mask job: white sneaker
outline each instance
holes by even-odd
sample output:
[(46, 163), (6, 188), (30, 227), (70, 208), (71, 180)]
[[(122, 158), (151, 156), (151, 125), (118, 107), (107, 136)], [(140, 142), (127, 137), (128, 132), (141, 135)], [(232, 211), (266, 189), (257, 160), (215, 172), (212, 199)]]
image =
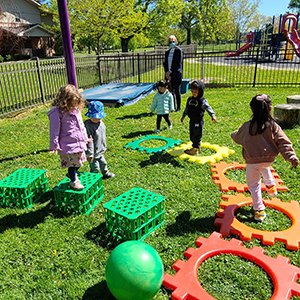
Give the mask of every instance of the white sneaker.
[(69, 182), (70, 187), (74, 190), (83, 190), (85, 187), (81, 184), (80, 180), (77, 180), (73, 182)]
[(169, 129), (172, 129), (173, 128), (171, 124), (169, 127)]

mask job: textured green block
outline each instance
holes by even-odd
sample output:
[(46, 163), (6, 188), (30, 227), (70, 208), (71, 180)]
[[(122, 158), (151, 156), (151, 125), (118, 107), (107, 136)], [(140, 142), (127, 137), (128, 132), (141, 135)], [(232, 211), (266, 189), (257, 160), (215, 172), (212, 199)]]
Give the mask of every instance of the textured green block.
[(100, 202), (104, 195), (103, 188), (102, 178), (102, 174), (90, 173), (77, 173), (78, 177), (81, 182), (85, 187), (83, 190), (79, 191), (72, 190), (69, 185), (70, 179), (66, 178), (53, 188), (55, 200), (56, 205), (62, 210), (76, 214), (82, 214), (86, 215), (90, 213), (96, 205)]
[(35, 169), (19, 169), (1, 181), (0, 182), (0, 205), (8, 207), (16, 207), (27, 208), (32, 206), (45, 192), (49, 190), (47, 175), (45, 170)]
[(142, 240), (158, 227), (164, 224), (165, 202), (165, 198), (162, 196), (145, 190), (141, 188), (134, 188), (104, 204), (105, 211), (106, 227), (113, 235), (125, 240)]

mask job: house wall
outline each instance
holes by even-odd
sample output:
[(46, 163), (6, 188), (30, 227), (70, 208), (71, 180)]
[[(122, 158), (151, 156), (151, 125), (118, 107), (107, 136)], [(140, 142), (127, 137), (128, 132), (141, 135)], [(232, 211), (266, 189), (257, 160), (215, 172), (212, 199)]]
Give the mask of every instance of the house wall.
[(37, 24), (35, 23), (41, 24), (41, 14), (39, 9), (37, 5), (26, 1), (24, 0), (0, 0), (0, 8), (3, 14), (0, 19), (1, 24), (2, 23), (10, 23), (33, 24)]

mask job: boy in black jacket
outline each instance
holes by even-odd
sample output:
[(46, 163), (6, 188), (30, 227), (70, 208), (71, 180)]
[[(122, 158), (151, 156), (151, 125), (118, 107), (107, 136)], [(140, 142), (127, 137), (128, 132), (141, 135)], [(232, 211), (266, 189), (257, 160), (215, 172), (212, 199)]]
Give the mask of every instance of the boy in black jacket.
[(182, 124), (186, 115), (190, 118), (189, 131), (190, 129), (190, 139), (192, 142), (192, 148), (184, 151), (187, 154), (191, 155), (195, 155), (199, 154), (204, 124), (204, 119), (203, 119), (205, 111), (207, 111), (211, 117), (213, 122), (217, 122), (214, 111), (207, 101), (204, 97), (204, 89), (205, 87), (203, 82), (199, 80), (200, 81), (193, 81), (191, 84), (191, 88), (192, 96), (188, 98), (185, 109), (182, 116), (181, 120)]

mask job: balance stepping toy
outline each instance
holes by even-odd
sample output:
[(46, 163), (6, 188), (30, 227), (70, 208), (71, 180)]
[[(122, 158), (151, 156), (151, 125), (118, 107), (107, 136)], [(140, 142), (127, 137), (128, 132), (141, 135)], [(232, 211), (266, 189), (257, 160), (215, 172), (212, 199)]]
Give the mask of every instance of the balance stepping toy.
[(19, 169), (4, 179), (0, 181), (0, 205), (6, 207), (13, 207), (28, 208), (32, 206), (45, 192), (49, 190), (47, 175), (45, 170), (35, 169)]
[(121, 239), (126, 240), (142, 240), (157, 228), (163, 224), (164, 224), (165, 202), (165, 198), (162, 196), (148, 191), (141, 188), (132, 188), (132, 189), (104, 204), (106, 225), (109, 232)]
[(59, 209), (76, 214), (81, 214), (86, 215), (90, 213), (96, 205), (100, 202), (104, 195), (103, 191), (102, 174), (92, 173), (84, 173), (79, 172), (77, 175), (82, 184), (85, 188), (83, 190), (77, 191), (71, 189), (69, 185), (70, 179), (66, 178), (53, 188), (55, 200), (55, 202)]

